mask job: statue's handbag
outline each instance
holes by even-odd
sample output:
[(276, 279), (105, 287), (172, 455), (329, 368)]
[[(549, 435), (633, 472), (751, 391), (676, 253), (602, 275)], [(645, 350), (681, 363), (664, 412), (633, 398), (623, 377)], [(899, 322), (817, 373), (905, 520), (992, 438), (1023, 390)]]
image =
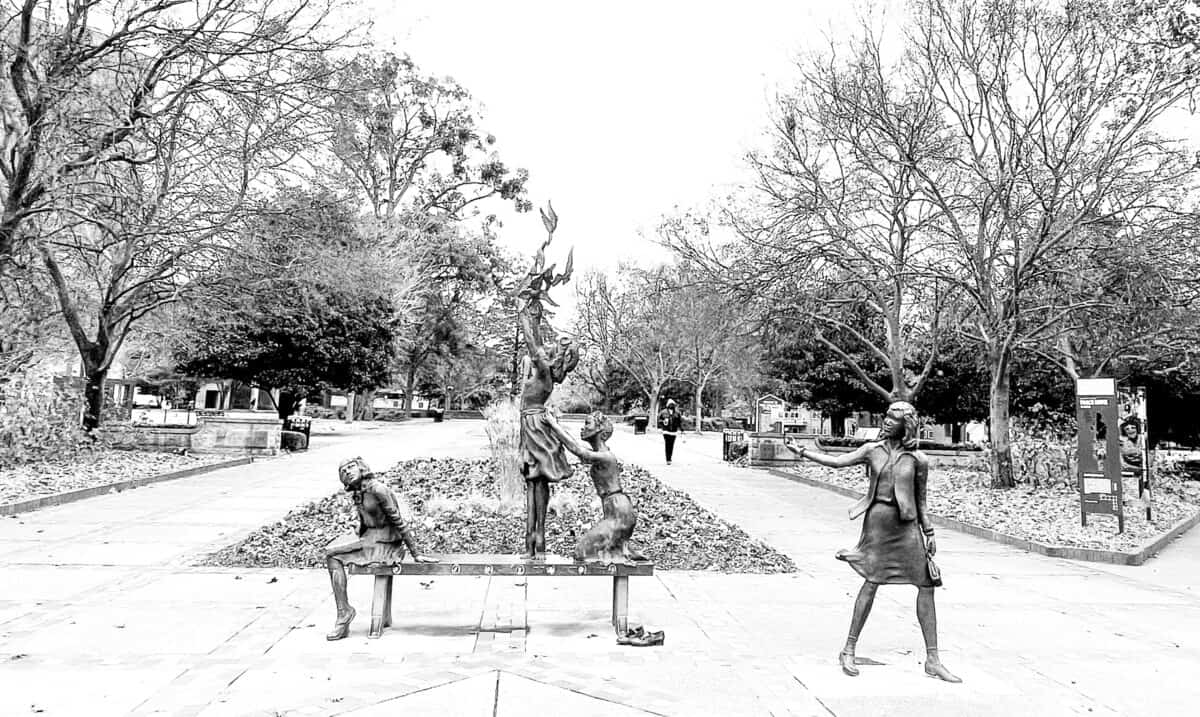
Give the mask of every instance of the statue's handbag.
[(942, 580), (940, 570), (936, 564), (932, 556), (927, 553), (927, 562), (928, 570), (933, 584), (936, 588), (942, 586)]

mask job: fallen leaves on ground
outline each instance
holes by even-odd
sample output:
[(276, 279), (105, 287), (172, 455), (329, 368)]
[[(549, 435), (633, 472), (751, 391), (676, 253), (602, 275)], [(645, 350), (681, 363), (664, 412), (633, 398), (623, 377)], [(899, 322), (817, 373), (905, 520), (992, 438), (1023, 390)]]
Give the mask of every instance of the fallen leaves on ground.
[[(524, 502), (505, 504), (500, 500), (495, 480), (496, 466), (492, 460), (420, 459), (401, 462), (381, 475), (405, 504), (402, 508), (420, 550), (427, 554), (464, 553), (518, 554), (524, 550)], [(793, 572), (796, 568), (791, 559), (694, 503), (686, 493), (670, 488), (639, 467), (625, 463), (621, 476), (625, 491), (634, 501), (638, 516), (632, 542), (661, 569), (761, 573)], [(203, 564), (240, 567), (324, 567), (323, 549), (331, 541), (356, 531), (358, 520), (349, 494), (341, 492), (291, 511), (284, 519), (260, 528), (245, 539), (205, 558)], [(601, 506), (585, 467), (580, 466), (572, 478), (554, 486), (547, 523), (547, 552), (570, 557), (578, 537), (601, 518)]]
[[(1137, 479), (1126, 477), (1123, 485), (1124, 497), (1125, 533), (1118, 533), (1116, 516), (1089, 514), (1087, 527), (1081, 524), (1080, 499), (1074, 486), (1057, 485), (1033, 487), (1024, 483), (1010, 489), (990, 488), (990, 479), (986, 474), (961, 469), (931, 470), (927, 493), (929, 513), (1046, 545), (1118, 551), (1135, 551), (1166, 532), (1178, 522), (1200, 512), (1200, 483), (1184, 480), (1178, 475), (1156, 476), (1152, 507), (1153, 521), (1146, 521), (1144, 501), (1137, 499)], [(861, 468), (835, 470), (809, 464), (789, 467), (790, 471), (821, 482), (865, 493), (867, 480)]]
[(214, 455), (194, 456), (162, 452), (98, 448), (67, 458), (34, 462), (0, 470), (0, 505), (76, 490), (111, 484), (135, 478), (153, 476), (228, 460), (230, 456)]

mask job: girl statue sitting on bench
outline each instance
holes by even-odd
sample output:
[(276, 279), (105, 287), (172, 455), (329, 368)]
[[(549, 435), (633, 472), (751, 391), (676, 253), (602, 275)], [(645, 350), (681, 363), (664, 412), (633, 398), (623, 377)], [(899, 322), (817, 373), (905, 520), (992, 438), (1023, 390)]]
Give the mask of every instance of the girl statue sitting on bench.
[(376, 479), (375, 475), (359, 456), (342, 462), (339, 467), (339, 477), (346, 491), (351, 492), (360, 518), (360, 524), (357, 536), (347, 536), (334, 541), (325, 550), (327, 563), (337, 610), (337, 619), (333, 628), (326, 636), (328, 640), (340, 640), (348, 635), (350, 624), (356, 613), (349, 603), (347, 595), (347, 564), (362, 566), (400, 563), (404, 556), (406, 547), (415, 562), (436, 563), (437, 559), (420, 555), (403, 518), (400, 513), (396, 496), (384, 481)]

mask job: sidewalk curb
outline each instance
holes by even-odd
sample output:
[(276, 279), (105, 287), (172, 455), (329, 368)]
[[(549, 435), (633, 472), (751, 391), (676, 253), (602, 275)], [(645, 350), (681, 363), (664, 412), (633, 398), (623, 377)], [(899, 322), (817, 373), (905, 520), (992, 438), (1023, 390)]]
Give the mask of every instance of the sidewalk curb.
[[(1190, 517), (1180, 520), (1162, 535), (1141, 545), (1139, 550), (1132, 552), (1048, 545), (936, 515), (929, 516), (935, 525), (1050, 557), (1111, 564), (1139, 566), (1158, 553), (1170, 542), (1200, 523), (1200, 511)], [(806, 485), (830, 491), (854, 499), (862, 498), (864, 493), (829, 484), (794, 473), (774, 468), (757, 468), (782, 478)]]
[(118, 492), (151, 484), (189, 477), (227, 468), (253, 463), (253, 457), (248, 456), (223, 462), (208, 464), (187, 469), (132, 479), (19, 501), (12, 503), (0, 505), (0, 518), (47, 507), (62, 505), (113, 492)]

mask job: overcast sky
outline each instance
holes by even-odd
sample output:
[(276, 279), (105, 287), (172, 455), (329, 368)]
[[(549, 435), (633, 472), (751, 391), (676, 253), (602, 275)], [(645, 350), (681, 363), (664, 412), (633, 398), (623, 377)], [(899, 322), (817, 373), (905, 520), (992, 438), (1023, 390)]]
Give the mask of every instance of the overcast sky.
[[(659, 218), (676, 207), (701, 206), (744, 177), (743, 155), (758, 139), (777, 86), (792, 77), (791, 66), (799, 51), (823, 40), (833, 23), (848, 19), (850, 3), (819, 1), (710, 3), (668, 1), (587, 3), (559, 2), (481, 2), (364, 0), (375, 24), (372, 34), (379, 45), (398, 53), (408, 53), (427, 73), (452, 76), (466, 87), (483, 107), (481, 127), (497, 136), (499, 154), (508, 164), (530, 170), (529, 197), (539, 207), (551, 198), (561, 219), (555, 242), (559, 254), (574, 245), (578, 269), (613, 267), (621, 259), (652, 261), (663, 254), (648, 241)], [(531, 254), (544, 235), (536, 212), (521, 216), (505, 211), (502, 242), (523, 254)]]

